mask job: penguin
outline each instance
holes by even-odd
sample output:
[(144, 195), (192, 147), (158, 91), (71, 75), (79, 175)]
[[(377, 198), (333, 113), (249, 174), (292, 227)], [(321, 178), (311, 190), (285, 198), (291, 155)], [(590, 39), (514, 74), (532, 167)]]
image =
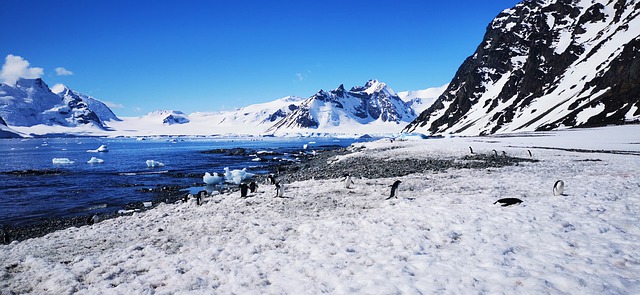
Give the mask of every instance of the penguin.
[(269, 174), (267, 178), (268, 180), (268, 184), (275, 185), (277, 183), (276, 178), (276, 176), (272, 174)]
[(473, 154), (474, 154), (474, 152), (471, 146), (469, 146), (470, 153)]
[(11, 238), (9, 234), (5, 229), (2, 233), (2, 244), (9, 244), (11, 242)]
[(185, 195), (184, 195), (182, 199), (183, 204), (184, 203), (188, 202), (189, 199), (194, 198), (193, 194), (189, 193)]
[(249, 184), (249, 188), (251, 193), (255, 193), (257, 191), (258, 187), (257, 183), (254, 181), (253, 181)]
[(100, 219), (98, 215), (99, 214), (96, 214), (92, 215), (92, 216), (88, 218), (87, 223), (88, 225), (92, 225), (100, 221)]
[(524, 202), (520, 199), (516, 198), (502, 198), (493, 203), (494, 204), (501, 203), (502, 208), (503, 207), (518, 204)]
[(241, 198), (245, 198), (247, 197), (248, 189), (248, 185), (245, 183), (241, 183), (239, 186), (241, 193)]
[(199, 206), (203, 204), (203, 200), (208, 194), (206, 190), (202, 190), (198, 192), (196, 196), (197, 205)]
[(497, 151), (495, 149), (491, 150), (494, 152), (494, 156), (497, 157), (498, 155)]
[(397, 200), (397, 191), (398, 187), (401, 182), (400, 180), (396, 180), (391, 187), (391, 191), (390, 196), (385, 200), (388, 200), (395, 197)]
[(283, 198), (284, 192), (284, 186), (282, 185), (278, 182), (276, 182), (275, 185), (275, 189), (276, 193), (275, 197), (282, 198)]
[(564, 189), (564, 182), (561, 180), (557, 180), (554, 185), (553, 188), (553, 192), (554, 196), (558, 196), (563, 195)]
[(505, 151), (502, 151), (502, 155), (503, 157), (507, 157), (507, 155)]
[(348, 174), (345, 174), (344, 179), (341, 181), (344, 181), (345, 185), (345, 188), (348, 189), (350, 188), (351, 184), (354, 184), (353, 180), (351, 179), (350, 174), (346, 173)]
[(532, 157), (532, 152), (529, 150), (527, 150), (530, 157)]

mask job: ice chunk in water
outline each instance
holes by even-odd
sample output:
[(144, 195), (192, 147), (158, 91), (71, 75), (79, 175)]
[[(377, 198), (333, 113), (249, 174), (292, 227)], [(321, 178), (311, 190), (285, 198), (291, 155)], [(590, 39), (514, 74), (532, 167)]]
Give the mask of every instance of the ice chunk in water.
[(53, 158), (52, 161), (53, 164), (72, 164), (75, 162), (73, 161), (72, 161), (67, 158)]
[(147, 167), (151, 168), (160, 167), (164, 166), (164, 164), (160, 162), (153, 160), (147, 160), (146, 163)]

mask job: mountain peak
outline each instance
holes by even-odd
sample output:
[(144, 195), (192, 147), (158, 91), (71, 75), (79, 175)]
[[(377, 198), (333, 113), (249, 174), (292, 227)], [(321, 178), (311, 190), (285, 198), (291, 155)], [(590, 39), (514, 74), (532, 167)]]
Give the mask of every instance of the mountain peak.
[(56, 94), (60, 95), (61, 94), (65, 94), (65, 93), (70, 91), (70, 89), (66, 86), (63, 84), (58, 83), (51, 87), (51, 91)]

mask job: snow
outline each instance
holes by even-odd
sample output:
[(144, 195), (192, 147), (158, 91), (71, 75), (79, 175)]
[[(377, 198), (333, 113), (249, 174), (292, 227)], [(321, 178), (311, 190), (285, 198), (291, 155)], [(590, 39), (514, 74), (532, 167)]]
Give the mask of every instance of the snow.
[[(636, 175), (640, 162), (640, 125), (539, 133), (527, 133), (506, 137), (457, 137), (416, 141), (380, 141), (355, 145), (364, 148), (355, 154), (338, 158), (365, 156), (386, 159), (435, 157), (458, 158), (469, 153), (469, 145), (478, 153), (490, 153), (493, 149), (526, 158), (528, 149), (539, 162), (501, 168), (452, 170), (379, 179), (367, 179), (352, 175), (353, 185), (347, 190), (339, 179), (316, 180), (288, 183), (284, 198), (273, 198), (275, 192), (267, 185), (245, 200), (236, 192), (212, 196), (200, 207), (192, 203), (162, 204), (151, 210), (100, 222), (92, 225), (58, 231), (42, 237), (0, 246), (0, 287), (3, 292), (41, 294), (172, 294), (176, 293), (219, 294), (306, 294), (329, 293), (386, 294), (465, 294), (478, 293), (501, 294), (640, 294), (640, 226), (640, 178)], [(493, 204), (498, 198), (515, 197), (524, 200), (520, 205), (505, 207)], [(401, 179), (399, 199), (383, 200), (389, 195), (389, 184)], [(553, 196), (552, 187), (559, 178), (565, 182), (564, 196)], [(560, 150), (556, 148), (609, 150), (617, 153)]]
[(421, 90), (411, 91), (406, 91), (398, 92), (397, 95), (405, 102), (410, 104), (411, 108), (418, 114), (425, 110), (432, 105), (439, 96), (442, 95), (449, 85), (448, 83), (438, 87), (433, 87)]

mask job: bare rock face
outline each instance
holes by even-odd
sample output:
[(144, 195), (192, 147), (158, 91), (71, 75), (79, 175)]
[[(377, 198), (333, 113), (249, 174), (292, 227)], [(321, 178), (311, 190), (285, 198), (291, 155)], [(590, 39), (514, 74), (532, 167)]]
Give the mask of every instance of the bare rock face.
[(473, 54), (461, 65), (446, 91), (435, 102), (403, 130), (410, 132), (416, 131), (431, 134), (455, 133), (463, 135), (481, 135), (522, 131), (547, 130), (572, 127), (586, 127), (635, 122), (640, 121), (640, 23), (640, 2), (636, 0), (603, 1), (599, 0), (584, 1), (533, 0), (521, 2), (513, 8), (503, 11), (488, 26), (484, 39)]

